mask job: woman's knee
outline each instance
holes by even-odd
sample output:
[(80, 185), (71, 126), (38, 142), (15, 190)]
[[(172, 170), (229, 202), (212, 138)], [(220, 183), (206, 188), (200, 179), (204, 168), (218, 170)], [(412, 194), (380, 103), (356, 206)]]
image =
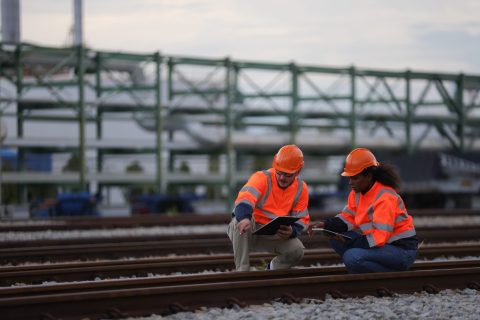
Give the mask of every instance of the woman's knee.
[(342, 259), (344, 263), (347, 267), (347, 269), (357, 269), (357, 267), (361, 267), (363, 265), (364, 259), (363, 255), (362, 254), (362, 250), (361, 250), (354, 248), (345, 251), (342, 257)]
[(403, 258), (402, 262), (401, 271), (404, 271), (409, 270), (414, 263), (415, 261), (417, 256), (417, 252), (412, 250), (405, 250), (403, 253)]

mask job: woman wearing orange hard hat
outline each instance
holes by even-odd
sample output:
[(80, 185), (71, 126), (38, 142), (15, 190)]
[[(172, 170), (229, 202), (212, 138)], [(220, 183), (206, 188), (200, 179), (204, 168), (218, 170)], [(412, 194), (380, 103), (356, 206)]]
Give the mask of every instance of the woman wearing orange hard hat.
[(316, 228), (322, 228), (339, 233), (350, 238), (336, 236), (330, 240), (331, 247), (339, 254), (350, 273), (385, 272), (408, 270), (414, 262), (417, 255), (418, 243), (412, 217), (409, 215), (402, 199), (398, 194), (400, 186), (400, 178), (395, 168), (389, 164), (379, 163), (372, 152), (365, 148), (357, 148), (350, 152), (346, 159), (344, 169), (341, 175), (348, 178), (352, 190), (348, 197), (347, 203), (343, 210), (334, 217), (328, 218), (324, 221), (314, 222), (309, 225), (308, 232), (311, 236)]

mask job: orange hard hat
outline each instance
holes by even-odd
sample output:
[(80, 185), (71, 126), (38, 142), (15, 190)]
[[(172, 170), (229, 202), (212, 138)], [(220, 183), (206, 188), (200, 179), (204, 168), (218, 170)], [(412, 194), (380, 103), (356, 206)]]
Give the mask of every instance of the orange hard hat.
[(277, 153), (274, 157), (273, 162), (273, 168), (279, 171), (287, 173), (294, 173), (298, 171), (303, 167), (304, 163), (303, 154), (301, 150), (295, 145), (286, 145), (281, 147)]
[(344, 171), (340, 175), (349, 177), (354, 176), (360, 173), (365, 169), (372, 166), (378, 166), (379, 164), (375, 157), (371, 151), (365, 148), (357, 148), (350, 152), (346, 159)]

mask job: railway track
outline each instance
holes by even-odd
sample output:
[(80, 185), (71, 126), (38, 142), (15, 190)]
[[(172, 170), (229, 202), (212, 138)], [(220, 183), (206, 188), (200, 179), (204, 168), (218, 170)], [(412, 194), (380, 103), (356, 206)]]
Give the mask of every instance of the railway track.
[[(159, 236), (137, 237), (116, 237), (73, 239), (6, 242), (0, 243), (0, 264), (29, 262), (37, 262), (79, 260), (108, 259), (117, 259), (125, 257), (140, 257), (176, 254), (180, 255), (197, 254), (228, 253), (232, 251), (231, 243), (225, 233), (215, 233), (200, 235)], [(471, 241), (480, 241), (480, 226), (467, 225), (455, 227), (429, 227), (417, 228), (418, 237), (427, 243)], [(325, 237), (318, 235), (310, 237), (303, 234), (300, 238), (307, 249), (317, 249), (327, 246)]]
[(310, 298), (323, 299), (328, 295), (338, 298), (353, 297), (361, 297), (366, 295), (381, 296), (391, 296), (397, 293), (411, 293), (421, 291), (435, 293), (448, 288), (465, 288), (480, 289), (480, 267), (478, 259), (467, 266), (464, 262), (457, 265), (451, 262), (416, 264), (415, 270), (391, 273), (357, 274), (343, 274), (330, 269), (331, 273), (322, 268), (298, 269), (272, 271), (238, 272), (203, 275), (171, 276), (145, 279), (135, 279), (64, 284), (41, 286), (4, 288), (0, 289), (0, 307), (2, 311), (2, 319), (85, 319), (124, 318), (130, 316), (146, 316), (154, 313), (163, 315), (180, 311), (187, 311), (202, 307), (230, 307), (234, 305), (244, 306), (277, 300), (292, 303), (306, 297)]
[[(14, 283), (39, 283), (89, 280), (89, 282), (21, 286), (0, 288), (0, 307), (3, 319), (84, 319), (119, 318), (193, 310), (199, 307), (245, 305), (279, 299), (286, 302), (292, 302), (304, 297), (324, 299), (327, 294), (336, 297), (359, 297), (367, 295), (381, 296), (396, 293), (408, 293), (424, 290), (433, 293), (446, 288), (468, 288), (480, 289), (480, 269), (479, 260), (431, 262), (417, 261), (411, 271), (385, 274), (347, 275), (343, 266), (315, 268), (301, 268), (281, 271), (231, 272), (175, 276), (176, 275), (145, 277), (151, 274), (165, 274), (177, 272), (192, 273), (207, 269), (228, 270), (234, 268), (230, 242), (224, 233), (189, 235), (170, 235), (76, 239), (21, 241), (4, 242), (0, 244), (0, 263), (15, 265), (0, 267), (0, 285), (8, 286)], [(425, 242), (419, 253), (419, 259), (446, 256), (462, 257), (478, 255), (480, 245), (440, 245), (435, 242), (480, 240), (480, 226), (469, 225), (450, 227), (419, 227), (416, 232)], [(326, 238), (318, 235), (311, 237), (301, 236), (307, 249), (302, 265), (340, 263), (338, 256), (331, 249), (317, 249), (326, 247)], [(142, 222), (134, 222), (130, 219), (122, 219), (102, 225), (102, 229), (162, 225), (150, 216)], [(117, 260), (123, 257), (167, 256), (171, 254), (197, 254), (192, 257), (168, 257), (122, 260)], [(23, 262), (67, 261), (76, 259), (77, 262), (43, 265), (16, 265)], [(252, 264), (259, 264), (272, 258), (272, 254), (252, 254)], [(186, 224), (167, 217), (161, 216), (164, 225)], [(144, 277), (120, 280), (90, 281), (97, 278)], [(99, 224), (87, 222), (84, 226), (76, 229), (97, 229)], [(91, 259), (118, 259), (112, 261), (86, 261)], [(220, 252), (228, 253), (214, 256), (200, 256)], [(222, 215), (213, 219), (226, 218)], [(163, 218), (172, 219), (168, 223)], [(208, 224), (205, 220), (198, 223)]]
[[(151, 229), (149, 228), (135, 232), (128, 229), (108, 229), (112, 232), (104, 232), (100, 229), (90, 230), (87, 234), (83, 234), (78, 230), (71, 230), (71, 236), (67, 231), (63, 234), (59, 234), (56, 239), (54, 234), (47, 233), (42, 236), (50, 239), (35, 239), (35, 231), (32, 232), (34, 240), (11, 240), (3, 238), (0, 242), (0, 248), (54, 246), (61, 245), (88, 244), (94, 243), (99, 244), (112, 243), (160, 241), (185, 240), (198, 239), (198, 240), (209, 239), (226, 239), (226, 225), (217, 225), (207, 227), (200, 227), (195, 230), (180, 226), (176, 234), (170, 229)], [(451, 239), (457, 241), (476, 239), (480, 239), (480, 224), (463, 224), (465, 225), (441, 226), (417, 226), (416, 230), (420, 238), (429, 242), (449, 241)], [(303, 234), (301, 237), (303, 241), (325, 242), (325, 238), (312, 239)], [(29, 232), (21, 232), (12, 231), (13, 234), (20, 234), (24, 233), (25, 238), (29, 238)]]
[[(10, 286), (17, 283), (28, 284), (39, 284), (48, 282), (91, 281), (97, 279), (104, 279), (124, 277), (145, 277), (154, 274), (191, 273), (205, 272), (205, 270), (220, 271), (234, 270), (233, 255), (229, 254), (213, 255), (182, 256), (172, 257), (160, 257), (144, 259), (74, 262), (51, 264), (12, 266), (0, 267), (0, 286)], [(480, 244), (461, 245), (449, 244), (447, 245), (425, 245), (421, 247), (418, 259), (431, 259), (450, 256), (461, 257), (476, 256), (480, 251)], [(335, 264), (341, 263), (338, 255), (332, 249), (317, 249), (315, 250), (306, 250), (300, 266)], [(272, 259), (275, 255), (263, 253), (252, 253), (251, 258), (251, 265), (262, 265)], [(344, 266), (334, 268), (325, 268), (325, 270), (339, 270), (335, 273), (345, 273)], [(426, 265), (422, 261), (419, 265)]]
[[(0, 232), (17, 231), (65, 230), (74, 230), (102, 229), (123, 228), (143, 227), (160, 226), (194, 225), (228, 224), (231, 218), (230, 214), (225, 213), (219, 214), (199, 215), (193, 214), (189, 215), (169, 216), (160, 214), (142, 215), (137, 215), (129, 217), (54, 217), (47, 219), (23, 220), (0, 220)], [(445, 217), (466, 216), (480, 216), (480, 210), (476, 209), (419, 209), (408, 211), (413, 217), (438, 216)], [(311, 212), (312, 219), (316, 220), (332, 216), (338, 213), (333, 211)]]

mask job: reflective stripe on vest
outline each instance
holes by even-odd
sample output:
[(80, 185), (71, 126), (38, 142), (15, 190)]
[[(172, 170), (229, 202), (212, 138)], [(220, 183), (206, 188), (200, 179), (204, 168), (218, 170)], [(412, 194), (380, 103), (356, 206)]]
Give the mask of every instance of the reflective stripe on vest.
[(355, 216), (356, 212), (353, 211), (347, 208), (347, 206), (345, 206), (342, 211), (342, 212), (347, 213), (350, 215)]
[[(264, 210), (263, 207), (270, 194), (272, 187), (272, 179), (271, 174), (268, 170), (263, 170), (262, 173), (266, 175), (267, 181), (267, 190), (261, 199), (257, 203), (256, 208), (260, 210), (264, 214), (271, 219), (274, 219), (278, 216), (268, 211)], [(299, 199), (303, 189), (303, 180), (297, 176), (297, 181), (298, 181), (296, 193), (290, 210), (290, 213), (301, 218), (308, 215), (308, 209), (304, 210), (300, 212), (292, 212), (293, 209), (296, 205)]]
[(348, 230), (349, 231), (353, 230), (355, 228), (353, 224), (351, 223), (342, 216), (339, 214), (335, 216), (337, 217), (343, 221), (347, 226)]
[(254, 188), (254, 187), (249, 186), (245, 186), (239, 191), (242, 192), (248, 192), (253, 195), (257, 200), (260, 195), (259, 191)]
[(264, 170), (263, 173), (267, 178), (267, 190), (261, 199), (257, 203), (256, 207), (260, 209), (263, 208), (265, 202), (269, 195), (271, 191), (272, 186), (271, 175), (269, 171)]
[[(387, 224), (373, 222), (374, 207), (376, 202), (383, 194), (388, 193), (394, 195), (397, 199), (397, 205), (401, 212), (395, 219), (395, 224), (408, 219), (408, 214), (401, 198), (396, 192), (390, 189), (380, 189), (372, 203), (367, 210), (367, 214), (370, 222), (359, 225), (358, 227), (363, 233), (374, 228), (378, 230), (384, 231), (392, 233), (395, 227)], [(400, 239), (410, 237), (417, 234), (414, 228), (398, 234), (392, 235), (386, 243), (391, 243)], [(354, 225), (339, 214), (336, 216), (341, 219), (347, 226), (349, 231), (354, 229)], [(354, 217), (357, 213), (355, 211), (351, 210), (345, 206), (342, 211), (342, 213), (348, 214)], [(367, 239), (371, 247), (375, 246), (376, 244), (372, 234), (368, 234)], [(355, 193), (355, 204), (357, 208), (360, 201), (360, 193)]]
[[(401, 198), (395, 191), (388, 189), (381, 189), (378, 193), (373, 201), (371, 206), (367, 209), (367, 213), (371, 221), (372, 219), (373, 221), (373, 208), (377, 200), (385, 193), (389, 193), (393, 195), (397, 198), (397, 205), (400, 209), (402, 211), (401, 214), (402, 219), (396, 218), (400, 220), (398, 221), (402, 221), (404, 220), (408, 217), (408, 213), (406, 211), (405, 207)], [(349, 209), (345, 206), (342, 211), (351, 215), (354, 216), (356, 215), (356, 212)], [(360, 197), (360, 193), (355, 193), (355, 204), (357, 208), (359, 203)]]

